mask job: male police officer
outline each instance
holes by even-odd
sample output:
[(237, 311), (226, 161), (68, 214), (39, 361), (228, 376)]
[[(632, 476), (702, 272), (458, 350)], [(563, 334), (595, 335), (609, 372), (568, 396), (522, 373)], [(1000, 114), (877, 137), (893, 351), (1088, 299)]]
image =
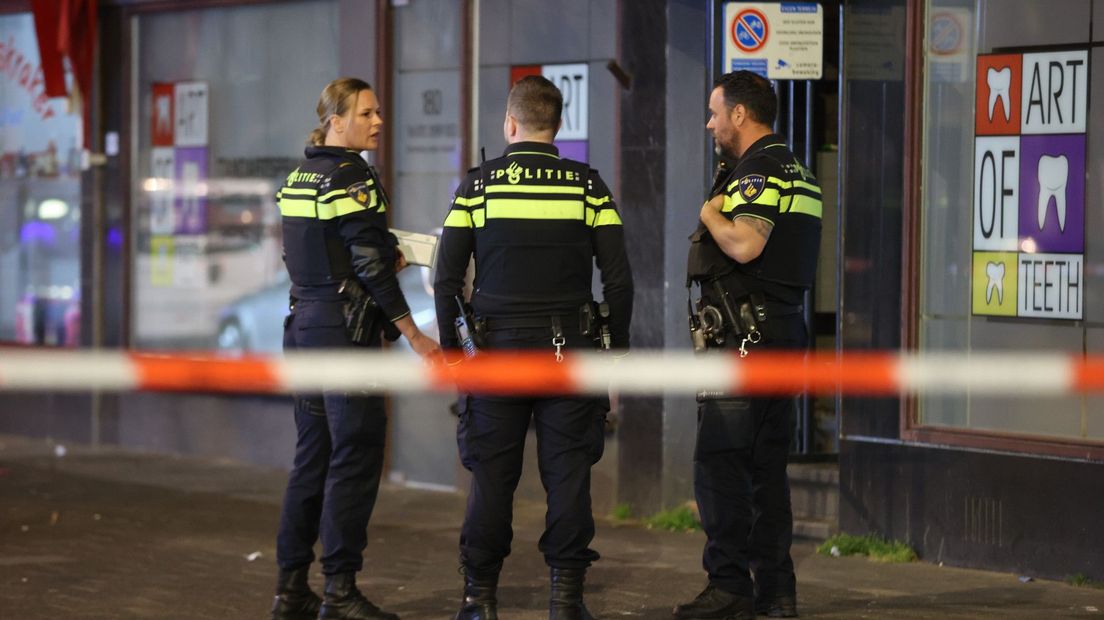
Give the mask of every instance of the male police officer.
[[(588, 165), (560, 157), (552, 141), (561, 124), (562, 94), (550, 81), (538, 75), (520, 79), (509, 92), (504, 126), (508, 146), (503, 156), (471, 169), (459, 187), (444, 224), (435, 289), (437, 315), (444, 349), (459, 347), (453, 324), (459, 312), (456, 296), (461, 293), (470, 256), (475, 256), (475, 278), (471, 303), (485, 336), (484, 348), (541, 351), (559, 358), (562, 349), (594, 347), (592, 271), (596, 259), (610, 311), (609, 328), (613, 349), (628, 349), (633, 290), (619, 214), (604, 182)], [(510, 398), (475, 395), (465, 398), (457, 434), (462, 462), (474, 474), (459, 546), (465, 579), (464, 598), (457, 619), (497, 619), (496, 583), (504, 559), (510, 553), (513, 494), (520, 479), (524, 444), (531, 417), (536, 423), (540, 476), (547, 493), (546, 529), (538, 545), (551, 569), (550, 619), (572, 620), (590, 618), (582, 599), (585, 569), (600, 556), (588, 546), (594, 534), (590, 494), (590, 468), (602, 455), (604, 418), (610, 404), (604, 399), (549, 395)]]
[[(807, 345), (801, 301), (814, 279), (821, 227), (821, 194), (814, 177), (772, 130), (778, 104), (770, 82), (753, 73), (739, 70), (718, 79), (709, 99), (710, 120), (707, 125), (724, 157), (737, 160), (730, 173), (719, 179), (700, 213), (701, 225), (692, 237), (687, 278), (701, 286), (701, 300), (690, 324), (711, 332), (704, 340), (716, 346), (746, 350), (800, 348)], [(796, 617), (796, 581), (790, 552), (792, 520), (786, 463), (797, 414), (793, 396), (761, 398), (713, 398), (699, 397), (699, 425), (694, 462), (695, 493), (707, 539), (702, 560), (710, 583), (694, 601), (677, 606), (673, 614), (680, 619), (719, 618), (734, 620), (755, 618), (756, 612), (774, 617)]]

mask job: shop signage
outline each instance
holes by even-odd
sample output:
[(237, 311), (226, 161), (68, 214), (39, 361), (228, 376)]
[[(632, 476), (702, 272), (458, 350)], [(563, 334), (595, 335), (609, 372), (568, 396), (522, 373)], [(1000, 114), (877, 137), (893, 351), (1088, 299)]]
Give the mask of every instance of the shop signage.
[(973, 314), (1055, 319), (1081, 319), (1083, 315), (1083, 268), (1085, 245), (1086, 121), (1089, 83), (1088, 50), (977, 56), (973, 209)]
[(204, 82), (152, 83), (150, 94), (150, 174), (143, 187), (149, 203), (150, 263), (150, 281), (153, 286), (187, 288), (197, 288), (204, 284), (204, 236), (207, 232), (208, 152), (208, 85)]
[(571, 63), (569, 64), (523, 65), (511, 67), (510, 81), (511, 85), (526, 75), (543, 75), (559, 88), (563, 97), (562, 125), (556, 137), (555, 144), (559, 148), (561, 156), (584, 162), (588, 160), (589, 118), (588, 114), (589, 104), (589, 66), (584, 63)]
[(798, 80), (821, 79), (823, 72), (823, 9), (817, 2), (726, 2), (723, 11), (725, 43), (723, 65), (724, 71), (747, 70), (775, 80)]

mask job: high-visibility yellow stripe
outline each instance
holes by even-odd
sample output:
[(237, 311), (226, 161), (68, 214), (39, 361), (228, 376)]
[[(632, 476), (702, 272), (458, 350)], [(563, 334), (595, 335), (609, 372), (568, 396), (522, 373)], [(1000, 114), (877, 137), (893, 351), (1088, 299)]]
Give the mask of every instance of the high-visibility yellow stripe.
[(462, 206), (472, 206), (484, 203), (485, 197), (483, 196), (479, 196), (468, 198), (458, 196), (454, 198), (454, 204)]
[(538, 193), (561, 194), (584, 194), (584, 189), (580, 186), (560, 186), (538, 185), (516, 185), (498, 184), (496, 185), (488, 185), (485, 189), (486, 193), (498, 193), (502, 192), (517, 193)]
[(591, 205), (598, 206), (608, 203), (612, 198), (608, 195), (598, 198), (587, 196), (586, 198), (586, 202)]
[(792, 199), (792, 204), (788, 205), (788, 211), (791, 213), (799, 213), (809, 215), (818, 218), (822, 218), (822, 212), (823, 208), (821, 200), (802, 195), (787, 197)]
[(821, 194), (821, 189), (817, 185), (809, 183), (799, 180), (795, 180), (793, 183), (793, 187), (796, 188), (804, 189), (811, 192), (815, 192), (817, 195)]
[(318, 218), (321, 220), (327, 220), (352, 213), (367, 210), (366, 206), (350, 198), (342, 198), (330, 203), (318, 203)]
[(476, 228), (480, 228), (484, 227), (486, 217), (485, 208), (479, 208), (471, 211), (472, 219), (473, 223)]
[(296, 188), (284, 187), (280, 189), (280, 194), (283, 196), (311, 197), (312, 199), (317, 193), (317, 189), (313, 188)]
[(752, 200), (748, 200), (739, 192), (734, 192), (731, 196), (727, 196), (722, 211), (730, 211), (736, 207), (746, 204), (755, 204), (759, 205), (770, 206), (778, 204), (780, 197), (778, 190), (772, 188), (770, 189), (765, 189)]
[(473, 227), (472, 217), (470, 212), (463, 210), (451, 210), (445, 219), (443, 227), (469, 228)]
[(510, 156), (516, 156), (516, 154), (541, 154), (545, 157), (549, 157), (553, 159), (560, 159), (560, 156), (555, 156), (551, 153), (543, 153), (539, 151), (513, 151)]
[(492, 199), (487, 201), (487, 219), (501, 218), (520, 219), (575, 220), (585, 220), (585, 214), (583, 202), (579, 200), (532, 200), (510, 199)]
[(622, 225), (622, 221), (618, 213), (615, 209), (605, 209), (598, 211), (597, 216), (594, 220), (592, 226), (595, 227), (611, 225)]
[(278, 206), (282, 216), (289, 217), (314, 217), (315, 213), (315, 201), (306, 199), (283, 198), (278, 201)]

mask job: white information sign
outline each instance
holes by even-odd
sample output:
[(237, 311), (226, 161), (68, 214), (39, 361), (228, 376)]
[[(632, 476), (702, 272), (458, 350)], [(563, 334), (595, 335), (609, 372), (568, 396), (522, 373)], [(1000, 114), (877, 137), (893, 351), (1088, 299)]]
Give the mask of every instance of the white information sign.
[(823, 8), (816, 2), (727, 2), (724, 6), (724, 44), (723, 71), (748, 70), (772, 79), (793, 80), (821, 79), (823, 72)]
[(588, 140), (588, 65), (584, 63), (570, 64), (542, 65), (542, 75), (556, 85), (562, 91), (564, 103), (561, 128), (555, 139), (560, 140)]
[(460, 151), (459, 79), (456, 70), (448, 71), (421, 71), (401, 72), (397, 82), (398, 100), (412, 103), (394, 112), (399, 134), (396, 139), (397, 169), (400, 173), (425, 174), (430, 173), (455, 174)]
[(208, 141), (208, 86), (206, 82), (179, 82), (174, 85), (174, 109), (175, 121), (174, 142), (175, 146), (206, 146)]
[(151, 152), (151, 172), (147, 194), (150, 198), (150, 232), (155, 235), (170, 235), (174, 233), (175, 227), (174, 199), (173, 184), (175, 164), (175, 150), (170, 147), (152, 147)]
[(1085, 133), (1088, 92), (1088, 52), (1084, 50), (1073, 51), (1024, 54), (1021, 100), (1022, 134), (1052, 134)]
[(1017, 251), (1019, 241), (1018, 229), (1019, 203), (1020, 138), (1016, 136), (976, 137), (974, 186), (973, 245), (974, 250), (998, 251), (1003, 250)]

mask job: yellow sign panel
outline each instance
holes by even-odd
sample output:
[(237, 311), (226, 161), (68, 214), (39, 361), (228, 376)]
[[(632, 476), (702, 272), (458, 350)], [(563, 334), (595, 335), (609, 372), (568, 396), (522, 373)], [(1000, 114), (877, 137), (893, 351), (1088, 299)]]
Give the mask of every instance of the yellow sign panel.
[(174, 238), (170, 236), (151, 236), (150, 276), (152, 285), (160, 287), (172, 286), (174, 282), (173, 273), (174, 247)]
[(1016, 316), (1018, 295), (1018, 255), (1014, 252), (973, 252), (972, 290), (972, 312), (976, 315), (1005, 316)]

